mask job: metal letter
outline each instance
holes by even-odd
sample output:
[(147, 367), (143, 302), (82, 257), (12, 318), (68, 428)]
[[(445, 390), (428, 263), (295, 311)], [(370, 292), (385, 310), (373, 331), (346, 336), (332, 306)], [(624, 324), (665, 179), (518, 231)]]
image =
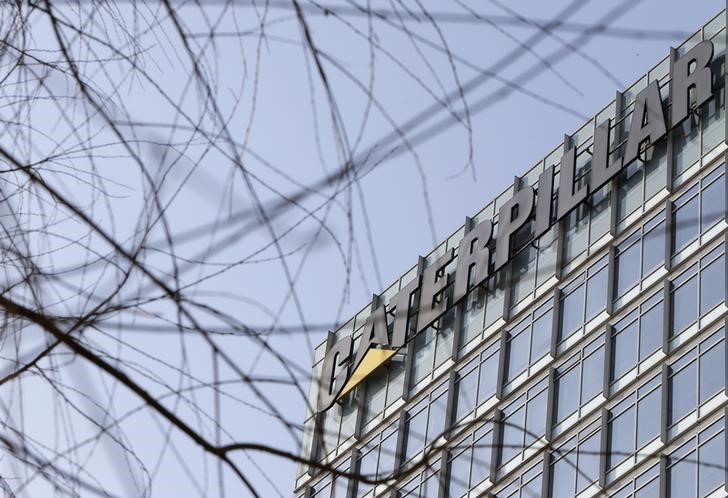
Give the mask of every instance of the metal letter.
[(619, 173), (622, 166), (621, 159), (616, 159), (614, 163), (609, 165), (610, 132), (611, 120), (608, 119), (596, 128), (594, 134), (594, 139), (589, 186), (590, 193), (594, 193)]
[(561, 161), (557, 213), (557, 218), (561, 219), (579, 204), (584, 201), (588, 193), (586, 184), (575, 190), (576, 147), (571, 144), (571, 138), (567, 135), (564, 136), (564, 152)]
[[(690, 90), (694, 88), (694, 107), (699, 107), (710, 99), (712, 95), (712, 74), (710, 66), (713, 56), (713, 43), (708, 40), (700, 42), (686, 53), (683, 57), (678, 58), (676, 49), (671, 49), (671, 77), (670, 90), (672, 102), (671, 107), (671, 126), (675, 127), (687, 117), (691, 107), (689, 100)], [(694, 70), (690, 73), (690, 66), (695, 63)]]
[(447, 286), (447, 275), (444, 271), (445, 267), (454, 259), (454, 249), (450, 248), (445, 255), (441, 256), (423, 271), (422, 283), (419, 302), (420, 303), (417, 321), (417, 331), (418, 333), (430, 325), (442, 315), (446, 309), (446, 300), (443, 292)]
[(536, 209), (534, 233), (534, 239), (538, 238), (548, 231), (551, 226), (553, 185), (554, 165), (548, 167), (539, 175), (538, 184), (538, 188), (536, 202)]
[(396, 348), (404, 346), (407, 340), (409, 309), (412, 294), (419, 288), (421, 275), (419, 275), (407, 284), (394, 295), (390, 300), (388, 306), (388, 313), (393, 313), (394, 317), (391, 344), (392, 348)]
[(321, 412), (331, 407), (338, 396), (339, 393), (344, 386), (348, 373), (348, 368), (342, 368), (337, 372), (335, 371), (337, 367), (342, 367), (351, 356), (352, 348), (352, 338), (349, 334), (333, 345), (324, 358), (322, 368), (317, 403), (317, 411)]
[(636, 159), (639, 153), (640, 146), (647, 140), (652, 146), (667, 133), (658, 82), (654, 81), (636, 95), (633, 115), (625, 153), (622, 165), (626, 166)]
[(534, 189), (528, 186), (519, 191), (500, 208), (499, 212), (498, 231), (496, 239), (495, 271), (504, 266), (510, 257), (510, 244), (512, 235), (527, 222), (531, 215), (534, 207)]
[(384, 304), (380, 304), (379, 297), (375, 295), (372, 300), (372, 311), (365, 323), (356, 358), (352, 367), (352, 371), (356, 369), (371, 346), (375, 345), (382, 346), (389, 346), (389, 340), (386, 313)]
[[(490, 253), (488, 245), (492, 238), (493, 227), (492, 220), (485, 220), (467, 232), (459, 244), (458, 253), (458, 259), (455, 276), (453, 296), (453, 303), (457, 303), (467, 294), (470, 289), (483, 283), (489, 275)], [(466, 219), (466, 228), (469, 228), (470, 220)]]

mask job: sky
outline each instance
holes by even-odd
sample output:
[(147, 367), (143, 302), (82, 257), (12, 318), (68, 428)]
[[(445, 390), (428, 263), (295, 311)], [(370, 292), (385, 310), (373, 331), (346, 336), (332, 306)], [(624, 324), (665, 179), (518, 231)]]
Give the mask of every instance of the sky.
[[(115, 305), (135, 303), (83, 335), (83, 342), (110, 359), (208, 437), (222, 442), (258, 442), (296, 453), (314, 349), (337, 324), (343, 323), (462, 224), (590, 118), (726, 5), (718, 1), (635, 0), (606, 2), (584, 1), (368, 2), (378, 16), (364, 16), (355, 3), (332, 2), (327, 16), (317, 4), (301, 1), (307, 32), (288, 2), (179, 3), (177, 25), (160, 4), (114, 4), (91, 12), (93, 2), (56, 6), (76, 67), (89, 87), (81, 89), (70, 77), (51, 24), (43, 12), (29, 13), (29, 50), (45, 79), (37, 88), (17, 77), (11, 54), (4, 54), (1, 67), (8, 75), (0, 115), (8, 124), (1, 143), (27, 162), (39, 162), (44, 176), (127, 249), (139, 248), (151, 272), (190, 299), (190, 310), (205, 328), (243, 326), (262, 332), (260, 337), (216, 336), (217, 354), (202, 337), (162, 331), (180, 319), (173, 302), (162, 297), (148, 277), (135, 271), (124, 285), (119, 259), (81, 273), (65, 273), (47, 282), (41, 301), (52, 313), (77, 315), (107, 294)], [(61, 452), (116, 496), (223, 496), (252, 495), (228, 469), (219, 480), (217, 462), (142, 405), (138, 397), (68, 351), (59, 351), (45, 366), (57, 372), (60, 390), (40, 374), (1, 393), (7, 424), (20, 424), (39, 449)], [(25, 187), (12, 196), (15, 208), (29, 206), (22, 227), (39, 229), (27, 249), (44, 269), (70, 268), (114, 251), (66, 208), (54, 208), (47, 196), (33, 197)], [(233, 456), (261, 497), (291, 496), (296, 465), (288, 460), (260, 453), (239, 453)], [(48, 341), (43, 331), (33, 327), (16, 343), (2, 345), (4, 367)], [(19, 496), (50, 496), (48, 485), (37, 477), (24, 484)], [(0, 474), (26, 482), (30, 472), (7, 459)], [(60, 98), (61, 104), (40, 98), (30, 103), (13, 96), (31, 91)], [(242, 377), (283, 379), (287, 366), (299, 385), (271, 381), (243, 382)], [(91, 443), (78, 444), (113, 418), (124, 417)], [(162, 223), (149, 191), (153, 185), (164, 212)], [(82, 26), (97, 38), (78, 38), (70, 26)], [(1, 189), (25, 186), (16, 173)], [(207, 384), (223, 378), (220, 399)], [(539, 29), (556, 18), (564, 22), (550, 30)], [(87, 289), (94, 299), (83, 299), (77, 288)], [(338, 181), (323, 183), (344, 168)], [(186, 48), (199, 57), (192, 63)]]

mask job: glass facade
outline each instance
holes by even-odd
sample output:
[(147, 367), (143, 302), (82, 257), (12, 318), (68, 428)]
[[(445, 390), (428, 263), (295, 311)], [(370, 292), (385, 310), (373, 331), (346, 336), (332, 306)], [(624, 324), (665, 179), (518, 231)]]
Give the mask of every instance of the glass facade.
[[(300, 464), (294, 495), (309, 498), (354, 498), (385, 497), (455, 498), (485, 496), (500, 498), (543, 497), (692, 498), (727, 496), (725, 424), (727, 413), (725, 325), (728, 318), (726, 263), (726, 128), (724, 106), (725, 13), (720, 13), (678, 49), (680, 55), (705, 38), (714, 41), (713, 96), (656, 144), (644, 147), (637, 159), (538, 239), (516, 251), (507, 264), (450, 309), (435, 323), (410, 338), (406, 346), (330, 409), (314, 414), (317, 386), (313, 382), (302, 438), (302, 458), (338, 471), (322, 471), (320, 465)], [(638, 92), (656, 81), (666, 110), (670, 108), (670, 61), (667, 57), (572, 136), (576, 151), (576, 184), (586, 184), (591, 173), (594, 128), (610, 118), (612, 126), (611, 162), (622, 156)], [(541, 170), (554, 165), (558, 184), (561, 145), (523, 176), (520, 184), (536, 187)], [(351, 334), (356, 349), (370, 311), (368, 306), (339, 329), (328, 342)], [(498, 208), (515, 194), (512, 186), (474, 217), (475, 222), (493, 218), (496, 233)], [(466, 231), (462, 227), (424, 259), (425, 265), (458, 246)], [(385, 303), (417, 277), (418, 268), (412, 268), (379, 297)], [(316, 349), (313, 379), (319, 378), (327, 343)], [(529, 222), (515, 237), (528, 239), (534, 224)], [(444, 270), (454, 274), (455, 263)]]

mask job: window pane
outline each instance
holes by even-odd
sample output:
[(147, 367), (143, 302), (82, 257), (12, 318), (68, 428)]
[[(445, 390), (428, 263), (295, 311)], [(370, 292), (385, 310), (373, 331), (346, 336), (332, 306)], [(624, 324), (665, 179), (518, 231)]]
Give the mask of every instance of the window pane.
[(586, 249), (588, 241), (589, 215), (587, 209), (577, 208), (570, 213), (567, 217), (566, 225), (567, 227), (564, 236), (564, 264), (568, 263), (575, 257), (582, 253)]
[[(359, 463), (359, 473), (365, 476), (371, 477), (376, 476), (377, 459), (378, 453), (375, 448), (367, 453), (368, 454), (362, 456)], [(372, 489), (372, 485), (364, 482), (359, 482), (357, 486), (358, 494), (360, 496), (367, 492), (368, 490)]]
[(602, 391), (603, 383), (604, 361), (604, 348), (600, 347), (597, 351), (593, 352), (589, 357), (585, 358), (583, 365), (582, 396), (582, 404), (589, 401)]
[(412, 384), (415, 384), (426, 377), (432, 370), (434, 358), (435, 340), (436, 332), (434, 327), (428, 327), (415, 336), (414, 350), (415, 356), (413, 362), (413, 369)]
[(701, 200), (701, 232), (705, 231), (711, 227), (721, 219), (725, 218), (725, 191), (724, 176), (720, 179), (715, 181), (703, 190)]
[(556, 383), (556, 387), (555, 394), (557, 405), (556, 421), (560, 422), (570, 415), (575, 412), (579, 405), (578, 393), (579, 393), (579, 380), (580, 369), (576, 367), (570, 370), (563, 375), (559, 377)]
[(536, 258), (538, 250), (530, 244), (522, 250), (514, 257), (512, 265), (513, 278), (512, 291), (512, 299), (511, 304), (512, 306), (518, 303), (530, 294), (535, 289), (535, 276)]
[(485, 435), (475, 442), (473, 450), (473, 457), (472, 468), (471, 485), (475, 486), (484, 480), (489, 473), (491, 456), (493, 431), (489, 430)]
[(466, 305), (463, 316), (463, 324), (461, 345), (467, 344), (483, 330), (483, 317), (485, 305), (485, 292), (482, 287), (477, 287), (470, 292), (466, 299)]
[(607, 294), (607, 280), (608, 276), (607, 267), (605, 266), (595, 275), (588, 280), (587, 285), (586, 318), (587, 322), (596, 316), (600, 312), (606, 308)]
[(660, 487), (659, 484), (659, 479), (655, 479), (635, 493), (634, 498), (659, 498)]
[(671, 415), (670, 419), (671, 423), (677, 422), (696, 407), (697, 398), (696, 387), (697, 379), (696, 362), (693, 361), (686, 367), (672, 377), (671, 384)]
[(563, 299), (561, 312), (562, 318), (560, 339), (565, 339), (577, 330), (583, 324), (584, 294), (584, 287), (583, 285), (572, 292)]
[(507, 380), (511, 380), (527, 368), (529, 360), (529, 350), (530, 346), (529, 341), (529, 332), (527, 329), (521, 332), (515, 330), (516, 336), (512, 338), (508, 344), (508, 351)]
[(555, 228), (552, 228), (538, 240), (539, 253), (538, 258), (538, 262), (536, 276), (536, 286), (539, 286), (555, 274), (557, 250), (557, 240)]
[(526, 425), (525, 446), (528, 446), (545, 434), (547, 405), (547, 390), (545, 390), (530, 400), (528, 404)]
[(636, 430), (635, 423), (635, 407), (633, 406), (613, 419), (609, 428), (609, 469), (613, 468), (635, 451), (635, 434)]
[(423, 484), (421, 488), (420, 495), (421, 498), (435, 497), (438, 496), (439, 483), (438, 474), (436, 473), (429, 476)]
[(700, 376), (699, 399), (700, 403), (706, 401), (718, 392), (723, 390), (725, 386), (725, 343), (722, 341), (700, 357)]
[(617, 280), (615, 288), (616, 292), (616, 297), (620, 297), (636, 285), (639, 280), (640, 274), (640, 243), (638, 242), (633, 244), (625, 250), (619, 253), (616, 259), (616, 276)]
[(396, 400), (402, 398), (404, 387), (404, 377), (406, 365), (404, 359), (399, 359), (395, 357), (389, 361), (386, 367), (389, 372), (389, 384), (387, 390), (387, 399), (386, 403), (388, 407), (390, 405)]
[(521, 496), (523, 498), (533, 498), (541, 496), (542, 488), (542, 483), (543, 477), (540, 472), (539, 475), (535, 478), (530, 481), (523, 486)]
[(338, 444), (338, 433), (341, 417), (341, 406), (334, 405), (324, 416), (324, 431), (323, 438), (324, 438), (322, 451), (327, 453), (335, 448)]
[(698, 496), (702, 498), (706, 496), (725, 482), (725, 470), (723, 470), (725, 465), (725, 438), (724, 433), (721, 433), (700, 447), (698, 451), (699, 457), (699, 463)]
[(423, 448), (426, 431), (426, 421), (427, 409), (421, 411), (409, 420), (407, 426), (407, 435), (405, 447), (405, 459), (407, 460), (419, 452)]
[(342, 407), (341, 430), (339, 440), (342, 441), (353, 435), (355, 430), (359, 405), (353, 396), (348, 399), (343, 401)]
[(459, 454), (454, 458), (450, 460), (448, 467), (448, 474), (449, 478), (448, 487), (448, 496), (455, 498), (460, 498), (468, 489), (468, 479), (470, 476), (470, 451), (466, 450)]
[(403, 498), (412, 498), (418, 496), (419, 484), (419, 476), (413, 479), (407, 483), (399, 489), (399, 495)]
[(325, 484), (317, 484), (315, 488), (316, 489), (312, 489), (312, 498), (329, 498), (330, 494), (330, 482), (326, 482)]
[(592, 483), (597, 480), (599, 474), (600, 446), (600, 432), (598, 431), (579, 445), (579, 450), (578, 463), (579, 473), (577, 476), (577, 493), (585, 489)]
[(443, 363), (443, 362), (452, 357), (452, 350), (454, 334), (455, 318), (455, 308), (451, 308), (440, 320), (440, 327), (436, 334), (435, 368)]
[(642, 162), (634, 161), (623, 170), (618, 180), (619, 186), (618, 221), (621, 221), (639, 207), (642, 203), (642, 185), (643, 171)]
[(365, 392), (366, 393), (364, 406), (365, 410), (365, 421), (367, 422), (371, 420), (377, 415), (383, 411), (385, 407), (385, 402), (387, 383), (388, 378), (387, 369), (382, 368), (378, 371), (373, 372), (367, 381)]
[(640, 400), (638, 405), (637, 422), (637, 448), (639, 449), (659, 435), (661, 415), (661, 389), (656, 389)]
[(683, 460), (671, 467), (668, 474), (669, 492), (670, 498), (690, 498), (695, 496), (697, 474), (696, 476), (696, 465), (692, 462), (695, 458), (694, 451)]
[(632, 493), (631, 493), (633, 485), (630, 483), (614, 493), (608, 498), (632, 498)]
[(661, 348), (663, 329), (663, 316), (664, 310), (662, 301), (648, 311), (641, 317), (640, 326), (640, 334), (639, 357), (640, 361), (646, 358), (656, 351)]
[(553, 315), (553, 311), (549, 311), (535, 320), (533, 324), (531, 352), (531, 363), (532, 363), (541, 358), (549, 351), (551, 342), (551, 336)]
[(552, 498), (574, 498), (574, 486), (576, 475), (576, 457), (575, 452), (571, 452), (556, 462), (553, 467), (552, 478)]
[(502, 432), (503, 436), (502, 443), (500, 463), (503, 464), (508, 462), (517, 454), (521, 451), (524, 438), (525, 416), (525, 406), (519, 409), (504, 420)]
[(456, 391), (456, 422), (460, 420), (476, 406), (476, 393), (477, 369), (475, 369), (458, 379), (455, 387)]
[(381, 444), (378, 469), (378, 474), (381, 476), (387, 476), (393, 474), (397, 450), (396, 446), (397, 444), (397, 431), (395, 431), (384, 440)]
[(700, 309), (702, 315), (711, 310), (725, 299), (725, 258), (722, 256), (701, 270), (700, 295), (701, 304)]
[(610, 211), (611, 201), (611, 186), (608, 184), (601, 189), (592, 194), (591, 208), (589, 214), (591, 218), (590, 237), (591, 244), (595, 242), (609, 231), (611, 209)]
[(674, 142), (674, 176), (679, 176), (698, 159), (699, 148), (699, 127), (694, 122), (693, 118), (689, 117), (676, 127), (673, 132)]
[(663, 221), (656, 227), (644, 235), (643, 242), (643, 254), (642, 271), (643, 277), (648, 275), (656, 268), (664, 264), (665, 250), (665, 222)]
[(636, 366), (638, 357), (638, 341), (639, 321), (634, 321), (618, 333), (613, 339), (613, 380), (619, 379), (623, 375)]
[(503, 272), (499, 271), (493, 276), (491, 276), (487, 285), (487, 291), (484, 326), (487, 327), (493, 323), (503, 315), (503, 308), (505, 292), (504, 291), (504, 283)]
[(653, 152), (652, 159), (644, 166), (645, 174), (645, 198), (650, 199), (662, 189), (666, 186), (667, 160), (667, 141), (663, 140), (652, 146)]
[(677, 334), (683, 330), (697, 319), (697, 278), (694, 277), (674, 291), (673, 296), (673, 304), (672, 308), (673, 320), (673, 334)]
[[(712, 98), (702, 107), (701, 118), (701, 124), (703, 128), (703, 154), (708, 152), (719, 143), (723, 141), (725, 133), (724, 114), (724, 105), (725, 95), (723, 91), (717, 91)], [(719, 37), (712, 40), (716, 46), (716, 52), (713, 61), (724, 59), (717, 56), (718, 48), (718, 44), (724, 44), (723, 37)], [(713, 64), (713, 74), (721, 74), (723, 71), (720, 64)], [(717, 86), (720, 86), (720, 78)]]
[[(699, 218), (698, 207), (698, 196), (696, 196), (678, 209), (674, 214), (674, 223), (673, 227), (674, 231), (673, 248), (674, 252), (678, 252), (691, 242), (697, 238), (699, 227), (695, 220)], [(689, 191), (687, 195), (693, 195)]]
[(445, 420), (447, 408), (447, 392), (445, 392), (432, 402), (430, 408), (427, 437), (427, 444), (430, 444), (442, 435), (445, 428)]
[(498, 354), (496, 353), (485, 360), (480, 369), (480, 377), (478, 393), (478, 402), (481, 403), (485, 401), (495, 394), (496, 390), (498, 361)]
[[(349, 483), (348, 479), (343, 478), (339, 478), (334, 480), (332, 498), (346, 498), (347, 494), (348, 483)], [(347, 472), (350, 469), (341, 469)]]
[[(516, 481), (511, 484), (505, 488), (499, 491), (495, 497), (496, 498), (519, 498), (520, 494), (519, 486), (518, 486), (520, 482)], [(540, 494), (536, 494), (538, 495), (533, 496), (540, 496)]]

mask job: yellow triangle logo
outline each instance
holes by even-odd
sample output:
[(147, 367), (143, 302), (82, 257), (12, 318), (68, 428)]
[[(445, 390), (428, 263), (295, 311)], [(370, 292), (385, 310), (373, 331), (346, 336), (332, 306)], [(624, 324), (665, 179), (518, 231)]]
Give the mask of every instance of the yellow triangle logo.
[(365, 354), (362, 360), (351, 375), (336, 400), (340, 400), (357, 386), (373, 372), (387, 361), (399, 351), (396, 349), (378, 349), (370, 348)]

